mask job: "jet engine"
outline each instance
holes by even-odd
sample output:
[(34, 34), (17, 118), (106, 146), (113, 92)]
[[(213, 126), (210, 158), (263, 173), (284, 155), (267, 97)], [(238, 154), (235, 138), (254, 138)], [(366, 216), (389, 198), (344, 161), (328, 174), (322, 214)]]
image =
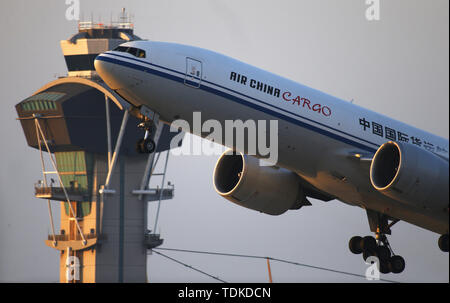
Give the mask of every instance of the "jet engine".
[(394, 142), (390, 141), (382, 145), (376, 152), (371, 164), (370, 171), (370, 179), (373, 186), (383, 194), (403, 203), (409, 204), (417, 207), (440, 211), (447, 211), (449, 200), (449, 162), (433, 153), (411, 144), (399, 142)]
[(301, 180), (298, 175), (286, 169), (273, 166), (261, 166), (257, 158), (228, 150), (222, 154), (216, 164), (213, 177), (213, 181), (215, 189), (222, 197), (241, 206), (268, 214), (273, 215), (279, 215), (290, 209), (297, 209), (304, 205), (311, 205), (304, 194), (301, 184)]

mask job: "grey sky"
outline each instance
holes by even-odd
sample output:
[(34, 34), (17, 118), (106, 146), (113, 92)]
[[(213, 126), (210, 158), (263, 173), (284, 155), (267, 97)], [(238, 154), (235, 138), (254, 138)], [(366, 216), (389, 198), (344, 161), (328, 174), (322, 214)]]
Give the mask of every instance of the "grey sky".
[[(211, 49), (347, 100), (354, 99), (354, 103), (447, 138), (449, 130), (449, 2), (445, 0), (381, 0), (381, 20), (369, 22), (365, 19), (365, 0), (341, 0), (263, 1), (259, 0), (199, 1), (168, 0), (148, 1), (80, 1), (83, 14), (107, 22), (124, 7), (134, 14), (135, 33), (145, 39), (183, 43)], [(0, 52), (1, 80), (0, 138), (3, 145), (0, 170), (0, 281), (47, 282), (58, 280), (58, 253), (43, 244), (49, 227), (46, 202), (33, 198), (33, 184), (41, 177), (38, 153), (27, 145), (13, 106), (59, 75), (64, 75), (66, 70), (59, 43), (77, 31), (76, 22), (65, 20), (66, 5), (62, 0), (32, 1), (0, 1), (2, 47)], [(363, 274), (366, 268), (361, 257), (350, 254), (347, 241), (354, 235), (370, 235), (364, 210), (335, 201), (327, 202), (313, 201), (313, 206), (274, 217), (239, 207), (218, 196), (212, 187), (212, 173), (217, 156), (180, 156), (170, 158), (168, 179), (175, 184), (176, 198), (162, 205), (159, 224), (166, 247), (229, 252), (269, 256)], [(449, 258), (437, 248), (438, 235), (401, 221), (394, 228), (390, 241), (395, 251), (406, 259), (407, 267), (402, 275), (387, 275), (387, 279), (411, 282), (449, 282)], [(265, 261), (166, 252), (171, 256), (232, 282), (264, 282), (268, 280)], [(275, 282), (363, 282), (365, 280), (272, 262), (272, 274)], [(209, 278), (152, 254), (149, 259), (148, 277), (151, 282), (214, 282)]]

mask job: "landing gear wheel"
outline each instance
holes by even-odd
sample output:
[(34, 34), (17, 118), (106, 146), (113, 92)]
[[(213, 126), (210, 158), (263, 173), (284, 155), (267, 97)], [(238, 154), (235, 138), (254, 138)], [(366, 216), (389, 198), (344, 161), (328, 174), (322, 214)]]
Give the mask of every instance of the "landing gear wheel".
[(377, 243), (374, 237), (370, 236), (367, 236), (363, 238), (361, 242), (361, 247), (363, 251), (375, 251), (377, 247)]
[(391, 256), (391, 253), (388, 247), (384, 246), (378, 246), (377, 251), (377, 255), (381, 262), (382, 261), (388, 261)]
[(379, 269), (380, 273), (385, 274), (386, 274), (390, 273), (389, 262), (384, 260), (380, 260), (380, 264)]
[(441, 235), (438, 242), (439, 248), (444, 252), (448, 252), (449, 250), (449, 235), (447, 234), (443, 235)]
[(393, 273), (398, 274), (402, 272), (405, 268), (405, 261), (401, 256), (395, 255), (396, 256), (392, 256), (389, 261), (389, 270)]
[(145, 139), (143, 144), (144, 148), (144, 151), (147, 153), (151, 153), (155, 151), (156, 147), (156, 146), (155, 142), (151, 139)]
[(349, 247), (350, 251), (354, 254), (361, 254), (363, 251), (361, 247), (361, 243), (363, 238), (359, 236), (355, 236), (351, 238), (349, 242)]
[(376, 256), (376, 252), (372, 250), (364, 250), (362, 254), (364, 262), (365, 261), (367, 261), (367, 259), (371, 256)]
[(148, 139), (141, 139), (137, 142), (136, 147), (137, 152), (140, 153), (151, 153), (155, 151), (156, 147), (156, 146), (155, 142), (151, 139), (147, 138)]
[(155, 151), (156, 147), (156, 146), (155, 142), (151, 139), (147, 138), (146, 140), (145, 138), (142, 144), (142, 149), (144, 153), (151, 153)]

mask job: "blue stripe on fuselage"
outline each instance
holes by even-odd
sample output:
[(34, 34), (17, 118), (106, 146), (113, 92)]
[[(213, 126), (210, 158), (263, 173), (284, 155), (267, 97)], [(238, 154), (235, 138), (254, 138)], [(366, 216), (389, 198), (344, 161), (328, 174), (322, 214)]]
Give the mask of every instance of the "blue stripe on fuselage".
[[(362, 144), (320, 128), (298, 120), (267, 108), (247, 101), (243, 99), (204, 85), (201, 85), (199, 89), (201, 89), (210, 93), (220, 96), (238, 103), (258, 110), (270, 115), (300, 126), (334, 139), (345, 143), (374, 153), (377, 149)], [(185, 79), (184, 78), (185, 74), (180, 72), (156, 65), (140, 60), (110, 53), (107, 54), (140, 62), (183, 75), (183, 78), (140, 65), (113, 58), (100, 55), (95, 59), (128, 67), (137, 70), (153, 74), (177, 82), (184, 83)], [(307, 120), (311, 120), (287, 111), (252, 97), (247, 96), (211, 82), (203, 81), (202, 81), (244, 96), (259, 102)], [(378, 146), (378, 144), (373, 143), (358, 137), (345, 133), (341, 131), (319, 123), (314, 121), (312, 121), (333, 130), (366, 142), (373, 145)]]
[[(203, 79), (199, 79), (195, 77), (196, 79), (200, 80), (205, 83), (207, 83), (226, 90), (242, 96), (251, 99), (255, 101), (277, 109), (284, 112), (306, 120), (317, 124), (324, 127), (346, 135), (373, 145), (378, 147), (379, 145), (353, 135), (334, 128), (316, 121), (294, 113), (278, 107), (271, 104), (231, 89), (209, 81)], [(109, 53), (106, 54), (110, 55), (135, 61), (141, 63), (151, 66), (159, 68), (175, 73), (180, 74), (183, 78), (187, 75), (185, 73), (162, 66), (154, 64), (144, 60), (132, 57), (128, 57), (120, 54), (107, 52)], [(119, 63), (124, 61), (118, 60)]]

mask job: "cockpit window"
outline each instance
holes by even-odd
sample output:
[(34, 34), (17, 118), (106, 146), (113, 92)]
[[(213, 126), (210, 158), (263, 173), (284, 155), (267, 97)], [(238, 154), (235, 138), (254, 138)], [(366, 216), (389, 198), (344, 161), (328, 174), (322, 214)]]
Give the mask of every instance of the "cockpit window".
[(115, 48), (114, 51), (125, 52), (126, 52), (126, 51), (128, 48), (129, 47), (119, 46)]
[(126, 52), (136, 57), (141, 58), (146, 58), (146, 53), (144, 50), (132, 47), (120, 46), (117, 47), (113, 50), (115, 51), (122, 52)]
[(137, 56), (137, 49), (132, 47), (129, 47), (127, 51), (129, 53), (134, 56)]
[(145, 51), (140, 49), (137, 49), (137, 57), (141, 58), (145, 58), (146, 56)]

